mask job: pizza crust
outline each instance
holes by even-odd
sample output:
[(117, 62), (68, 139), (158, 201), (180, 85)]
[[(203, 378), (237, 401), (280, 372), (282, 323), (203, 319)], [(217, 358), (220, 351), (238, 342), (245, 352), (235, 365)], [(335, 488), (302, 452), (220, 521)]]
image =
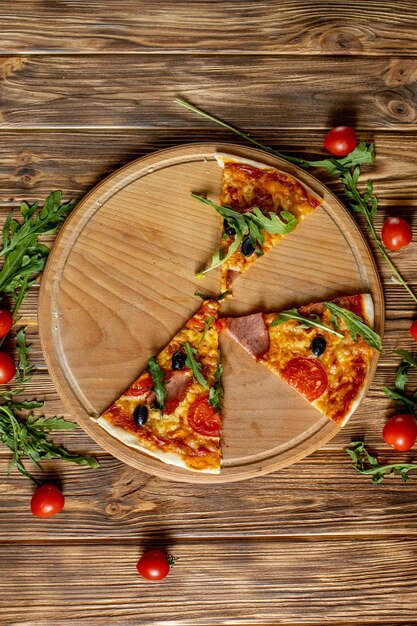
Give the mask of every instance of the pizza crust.
[(155, 450), (151, 450), (140, 444), (140, 442), (135, 435), (119, 427), (113, 425), (108, 420), (101, 416), (96, 421), (99, 425), (111, 435), (126, 445), (150, 456), (158, 459), (166, 464), (173, 465), (190, 471), (194, 471), (201, 473), (220, 474), (220, 469), (213, 469), (209, 468), (196, 470), (186, 465), (182, 457), (174, 453)]
[(268, 170), (274, 170), (292, 178), (296, 181), (307, 191), (322, 205), (323, 198), (319, 195), (307, 185), (296, 177), (289, 173), (272, 166), (249, 159), (225, 153), (216, 153), (215, 158), (219, 166), (224, 170), (225, 162), (230, 162), (241, 163), (246, 164), (259, 169)]

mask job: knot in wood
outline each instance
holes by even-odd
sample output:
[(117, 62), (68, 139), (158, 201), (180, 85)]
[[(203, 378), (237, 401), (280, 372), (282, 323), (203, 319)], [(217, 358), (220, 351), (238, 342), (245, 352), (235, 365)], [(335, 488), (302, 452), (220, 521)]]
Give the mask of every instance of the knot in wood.
[(358, 35), (354, 31), (354, 29), (344, 28), (332, 28), (322, 34), (320, 40), (321, 50), (328, 50), (335, 53), (345, 52), (350, 52), (355, 53), (363, 49), (363, 45)]
[(113, 500), (106, 506), (105, 510), (106, 514), (110, 517), (115, 518), (122, 516), (123, 512), (123, 508), (121, 504), (122, 503), (116, 502), (118, 501)]
[(389, 91), (385, 91), (376, 94), (376, 102), (378, 107), (389, 117), (394, 121), (407, 124), (415, 123), (416, 113), (414, 102), (405, 94), (399, 92)]

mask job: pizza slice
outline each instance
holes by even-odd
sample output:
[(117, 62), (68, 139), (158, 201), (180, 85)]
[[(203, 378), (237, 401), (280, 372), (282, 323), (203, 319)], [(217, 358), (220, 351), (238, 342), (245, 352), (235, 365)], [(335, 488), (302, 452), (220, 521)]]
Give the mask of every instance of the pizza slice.
[(380, 338), (372, 329), (374, 317), (373, 303), (370, 295), (359, 294), (351, 296), (345, 296), (326, 303), (316, 303), (277, 313), (258, 313), (236, 318), (229, 318), (226, 326), (230, 335), (257, 360), (271, 370), (288, 383), (325, 416), (341, 426), (345, 424), (360, 402), (364, 394), (374, 351), (381, 350)]
[(219, 153), (216, 157), (218, 163), (223, 169), (220, 206), (202, 197), (192, 194), (195, 198), (206, 202), (215, 208), (224, 219), (219, 251), (214, 255), (211, 265), (205, 270), (196, 275), (200, 277), (217, 266), (222, 266), (221, 283), (221, 292), (230, 291), (235, 280), (252, 266), (258, 258), (270, 250), (290, 232), (312, 211), (321, 204), (322, 199), (315, 193), (289, 174), (258, 162)]
[(218, 319), (218, 301), (208, 299), (195, 314), (158, 355), (149, 359), (147, 368), (132, 384), (98, 419), (98, 423), (112, 435), (127, 445), (140, 450), (166, 463), (201, 472), (218, 473), (221, 461), (220, 436), (223, 389), (221, 383), (222, 368), (218, 346), (218, 338), (221, 323)]

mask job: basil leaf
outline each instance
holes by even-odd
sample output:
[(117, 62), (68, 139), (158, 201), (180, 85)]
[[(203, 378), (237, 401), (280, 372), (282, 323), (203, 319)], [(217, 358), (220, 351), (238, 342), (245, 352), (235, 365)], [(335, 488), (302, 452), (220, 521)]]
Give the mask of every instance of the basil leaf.
[(381, 340), (378, 334), (365, 324), (362, 318), (350, 311), (339, 306), (332, 302), (326, 302), (325, 307), (332, 313), (343, 319), (352, 338), (356, 341), (358, 335), (362, 337), (366, 343), (367, 343), (372, 347), (381, 352), (382, 350)]
[(279, 325), (284, 323), (289, 320), (294, 320), (299, 322), (304, 328), (308, 327), (312, 327), (320, 329), (330, 333), (342, 339), (344, 336), (343, 334), (326, 325), (316, 320), (320, 318), (313, 319), (300, 315), (295, 307), (292, 309), (280, 312), (277, 317), (270, 325), (271, 327)]
[(201, 373), (202, 365), (195, 359), (193, 349), (187, 341), (183, 346), (186, 353), (186, 365), (192, 372), (193, 377), (195, 381), (201, 384), (204, 388), (208, 389), (208, 384), (207, 382)]
[(403, 361), (397, 369), (394, 383), (397, 390), (403, 392), (404, 392), (405, 388), (408, 378), (408, 371), (410, 367), (409, 363)]
[(166, 389), (164, 381), (165, 375), (163, 371), (158, 362), (156, 357), (151, 357), (148, 361), (148, 369), (152, 377), (153, 381), (153, 385), (152, 389), (156, 395), (156, 402), (157, 406), (160, 410), (164, 410), (165, 406)]

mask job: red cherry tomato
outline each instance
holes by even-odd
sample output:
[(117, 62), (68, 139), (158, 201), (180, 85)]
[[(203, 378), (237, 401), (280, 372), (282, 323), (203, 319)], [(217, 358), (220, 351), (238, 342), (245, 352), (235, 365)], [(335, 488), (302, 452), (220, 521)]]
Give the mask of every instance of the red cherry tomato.
[(13, 360), (8, 354), (4, 352), (0, 352), (0, 384), (6, 384), (12, 380), (16, 372), (16, 368)]
[(389, 419), (384, 426), (382, 434), (385, 442), (396, 450), (401, 451), (406, 451), (412, 448), (417, 438), (417, 423), (415, 418), (410, 414), (397, 414)]
[(324, 140), (323, 145), (326, 150), (335, 156), (341, 157), (346, 156), (351, 152), (352, 152), (357, 145), (357, 138), (353, 128), (346, 126), (337, 126), (328, 132)]
[(394, 251), (408, 245), (412, 240), (412, 230), (410, 224), (400, 217), (389, 217), (384, 220), (381, 234), (384, 245), (389, 249)]
[(286, 364), (282, 373), (282, 377), (302, 395), (309, 401), (313, 401), (322, 395), (326, 389), (328, 382), (326, 373), (322, 365), (318, 359), (310, 357), (297, 357), (292, 359)]
[(209, 403), (208, 398), (208, 394), (203, 394), (194, 401), (189, 408), (187, 419), (191, 428), (200, 434), (206, 436), (218, 437), (220, 433), (220, 417)]
[(33, 515), (42, 518), (47, 518), (59, 513), (63, 509), (65, 501), (64, 495), (62, 493), (55, 485), (49, 484), (44, 484), (37, 489), (33, 495), (31, 501), (31, 510)]
[(413, 339), (415, 339), (417, 342), (417, 320), (415, 320), (412, 324), (410, 328), (410, 333)]
[(138, 573), (145, 579), (154, 581), (163, 579), (167, 576), (175, 560), (172, 556), (167, 554), (164, 550), (154, 549), (155, 550), (150, 550), (144, 553), (139, 560), (136, 565)]
[(13, 325), (13, 319), (12, 315), (9, 311), (4, 309), (0, 309), (0, 338), (6, 336), (11, 329)]

